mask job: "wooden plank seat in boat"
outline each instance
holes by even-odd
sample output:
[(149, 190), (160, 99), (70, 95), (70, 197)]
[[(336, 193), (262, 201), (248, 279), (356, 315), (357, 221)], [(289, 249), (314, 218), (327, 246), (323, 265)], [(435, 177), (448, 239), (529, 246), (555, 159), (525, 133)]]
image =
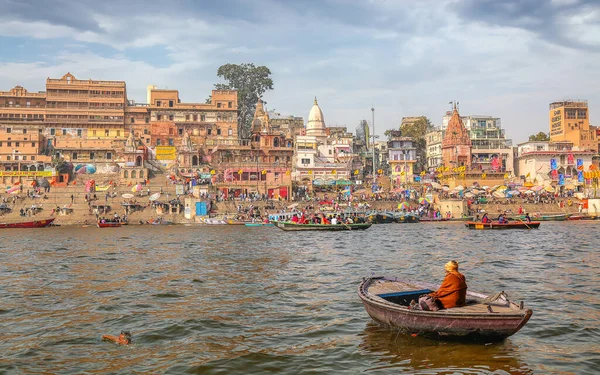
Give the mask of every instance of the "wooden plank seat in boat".
[[(412, 300), (417, 301), (421, 295), (430, 293), (436, 288), (428, 289), (415, 289), (414, 285), (405, 282), (382, 279), (376, 281), (375, 285), (371, 285), (368, 291), (387, 301), (401, 305), (408, 306)], [(488, 305), (490, 305), (493, 313), (508, 313), (516, 311), (508, 303), (504, 302), (498, 302), (482, 303), (483, 299), (467, 295), (466, 306), (455, 307), (443, 310), (447, 312), (468, 314), (475, 313), (489, 313)]]

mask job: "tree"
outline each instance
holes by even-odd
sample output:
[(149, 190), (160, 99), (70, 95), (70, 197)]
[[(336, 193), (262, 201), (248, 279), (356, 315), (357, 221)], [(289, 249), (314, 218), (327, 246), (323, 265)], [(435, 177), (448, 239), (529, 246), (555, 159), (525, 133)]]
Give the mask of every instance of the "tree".
[(548, 133), (540, 132), (532, 136), (531, 134), (529, 137), (529, 141), (549, 141), (550, 139), (549, 135)]
[(244, 63), (242, 64), (226, 64), (219, 67), (216, 75), (228, 82), (224, 84), (220, 83), (215, 85), (215, 89), (220, 90), (237, 90), (238, 96), (238, 134), (240, 138), (249, 138), (251, 126), (257, 102), (267, 90), (273, 90), (273, 80), (270, 78), (271, 72), (266, 66), (256, 66), (251, 63)]

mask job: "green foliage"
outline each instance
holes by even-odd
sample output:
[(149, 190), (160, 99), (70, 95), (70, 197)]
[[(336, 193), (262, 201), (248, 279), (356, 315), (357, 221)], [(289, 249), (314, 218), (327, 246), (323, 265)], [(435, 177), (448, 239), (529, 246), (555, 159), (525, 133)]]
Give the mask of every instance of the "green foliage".
[(241, 64), (226, 64), (219, 67), (216, 75), (228, 82), (224, 84), (220, 83), (215, 85), (215, 89), (220, 90), (237, 90), (238, 94), (238, 133), (241, 138), (245, 138), (249, 137), (252, 122), (257, 101), (268, 90), (273, 90), (273, 82), (270, 76), (272, 72), (265, 66), (256, 66), (251, 63), (245, 63)]
[(550, 139), (549, 135), (548, 133), (540, 132), (532, 136), (531, 134), (529, 137), (529, 141), (549, 141)]

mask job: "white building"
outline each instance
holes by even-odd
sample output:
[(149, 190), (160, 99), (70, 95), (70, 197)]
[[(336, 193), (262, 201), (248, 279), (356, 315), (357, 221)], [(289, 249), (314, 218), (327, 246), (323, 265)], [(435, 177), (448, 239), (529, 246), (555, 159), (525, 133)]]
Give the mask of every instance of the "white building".
[[(587, 171), (592, 163), (592, 158), (596, 153), (592, 151), (587, 151), (575, 150), (571, 142), (560, 142), (554, 143), (538, 141), (531, 141), (518, 144), (515, 160), (515, 174), (519, 176), (527, 181), (537, 185), (559, 185), (561, 181), (560, 175), (564, 176), (562, 180), (564, 185), (571, 184), (574, 186), (584, 185), (578, 172)], [(552, 169), (554, 163), (555, 169)]]

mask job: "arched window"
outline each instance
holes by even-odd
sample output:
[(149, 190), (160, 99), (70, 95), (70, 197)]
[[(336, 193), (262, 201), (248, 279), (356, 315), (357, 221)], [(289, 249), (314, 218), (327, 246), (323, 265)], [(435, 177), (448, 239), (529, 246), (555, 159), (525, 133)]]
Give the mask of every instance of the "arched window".
[(139, 166), (138, 167), (142, 165), (142, 158), (141, 156), (137, 156), (135, 166)]
[(194, 166), (198, 165), (198, 156), (194, 155), (192, 158), (192, 165)]
[(279, 138), (274, 138), (273, 146), (275, 147), (279, 147)]
[(129, 172), (126, 170), (124, 170), (123, 175), (124, 178), (129, 178)]
[(131, 172), (131, 177), (132, 179), (136, 178), (136, 172), (137, 171), (133, 170)]
[(144, 172), (145, 171), (141, 170), (139, 172), (139, 178), (144, 178)]
[(44, 171), (44, 166), (41, 164), (40, 163), (37, 167), (37, 170), (40, 171)]

